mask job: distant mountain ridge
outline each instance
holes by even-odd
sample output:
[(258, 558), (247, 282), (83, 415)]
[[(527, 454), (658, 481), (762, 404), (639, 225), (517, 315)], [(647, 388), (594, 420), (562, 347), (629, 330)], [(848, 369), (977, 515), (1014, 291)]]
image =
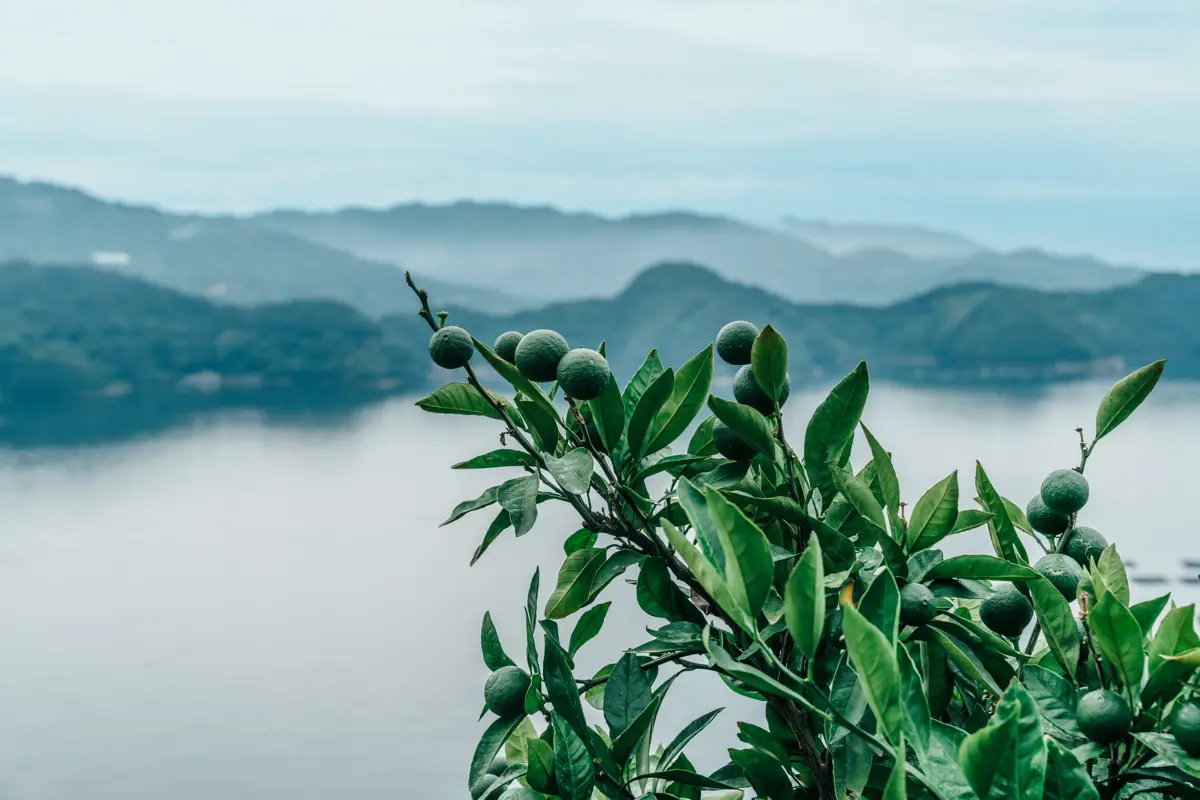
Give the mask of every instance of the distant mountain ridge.
[(779, 221), (779, 229), (838, 257), (867, 250), (889, 250), (917, 259), (964, 259), (989, 249), (959, 234), (917, 226), (904, 226), (862, 223), (836, 223), (823, 220), (802, 220), (787, 215)]

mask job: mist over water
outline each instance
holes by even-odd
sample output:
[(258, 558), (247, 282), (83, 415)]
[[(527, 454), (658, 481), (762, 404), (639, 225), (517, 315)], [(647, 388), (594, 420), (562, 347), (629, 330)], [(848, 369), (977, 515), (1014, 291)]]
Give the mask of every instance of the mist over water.
[[(219, 415), (129, 441), (0, 450), (0, 797), (18, 800), (159, 800), (441, 797), (463, 796), (467, 763), (484, 723), (476, 723), (486, 671), (477, 648), (480, 617), (490, 608), (510, 654), (523, 653), (523, 599), (535, 564), (542, 564), (543, 604), (553, 586), (563, 539), (578, 527), (563, 507), (545, 503), (537, 528), (518, 542), (506, 533), (474, 569), (466, 565), (492, 515), (483, 510), (446, 529), (437, 527), (456, 503), (499, 481), (495, 471), (452, 472), (449, 464), (499, 446), (494, 422), (424, 414), (403, 397), (337, 420), (266, 422), (254, 414)], [(1106, 385), (1078, 384), (1022, 395), (874, 387), (864, 420), (893, 455), (906, 502), (958, 468), (964, 508), (971, 506), (975, 458), (982, 461), (999, 491), (1023, 506), (1046, 472), (1078, 461), (1077, 427), (1089, 428)], [(1142, 573), (1182, 577), (1181, 558), (1200, 556), (1193, 496), (1193, 453), (1200, 442), (1200, 385), (1165, 384), (1087, 463), (1093, 496), (1081, 520), (1103, 532)], [(647, 638), (630, 587), (618, 581), (606, 594), (614, 603), (605, 632), (580, 654), (581, 671), (598, 668), (609, 654)], [(664, 707), (659, 736), (668, 738), (692, 717), (732, 700), (707, 674), (682, 677)], [(693, 746), (702, 768), (721, 764), (736, 719), (757, 717), (754, 703), (737, 701)], [(822, 392), (797, 394), (787, 408), (794, 441)], [(1199, 599), (1197, 585), (1134, 585), (1141, 599), (1172, 590), (1181, 603)], [(977, 531), (945, 542), (948, 553), (989, 547)]]

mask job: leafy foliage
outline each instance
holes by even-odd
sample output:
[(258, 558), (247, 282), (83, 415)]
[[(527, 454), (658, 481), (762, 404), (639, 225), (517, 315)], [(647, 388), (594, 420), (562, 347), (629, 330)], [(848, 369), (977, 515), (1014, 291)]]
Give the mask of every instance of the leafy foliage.
[[(789, 349), (773, 327), (765, 326), (752, 347), (755, 375), (775, 407), (769, 415), (717, 396), (695, 397), (711, 376), (711, 346), (674, 372), (652, 351), (623, 392), (610, 385), (611, 406), (553, 405), (556, 434), (537, 437), (521, 403), (488, 393), (468, 366), (468, 380), (511, 438), (531, 460), (491, 456), (521, 474), (499, 485), (494, 497), (520, 533), (534, 526), (542, 494), (573, 507), (584, 527), (570, 536), (554, 590), (539, 620), (536, 582), (528, 608), (529, 721), (541, 717), (548, 746), (528, 746), (513, 799), (530, 790), (558, 800), (731, 797), (792, 798), (1110, 798), (1143, 788), (1184, 797), (1200, 792), (1199, 764), (1176, 745), (1165, 723), (1200, 663), (1191, 607), (1172, 609), (1158, 623), (1166, 598), (1131, 606), (1127, 576), (1114, 546), (1087, 564), (1089, 581), (1073, 603), (1030, 563), (1029, 548), (1060, 552), (1070, 537), (1035, 534), (1017, 504), (1000, 494), (980, 464), (974, 477), (979, 509), (960, 509), (957, 472), (921, 493), (911, 513), (890, 453), (861, 422), (870, 385), (865, 363), (836, 385), (806, 425), (802, 455), (788, 443), (781, 404)], [(763, 703), (767, 727), (742, 722), (727, 765), (713, 772), (697, 771), (684, 750), (717, 713), (703, 714), (660, 747), (656, 722), (669, 688), (695, 671), (714, 671), (730, 690)], [(609, 604), (595, 604), (606, 583), (626, 570), (637, 585), (637, 603), (655, 622), (648, 642), (633, 642), (592, 677), (575, 677), (574, 656), (603, 627)], [(753, 447), (752, 461), (731, 461), (692, 441), (686, 454), (666, 449), (700, 418), (704, 405)], [(978, 604), (1003, 582), (1005, 592), (1025, 592), (1038, 622), (1015, 638), (981, 623)], [(1142, 371), (1118, 385), (1103, 402), (1095, 440), (1081, 446), (1080, 472), (1100, 435), (1108, 435), (1150, 391)], [(935, 547), (948, 536), (986, 524), (994, 552), (947, 557)], [(510, 661), (489, 615), (481, 635), (485, 660), (495, 670)], [(471, 773), (477, 779), (480, 761), (522, 721), (496, 720), (486, 732)], [(1104, 720), (1078, 699), (1105, 689)], [(861, 429), (868, 462), (852, 465), (853, 442)], [(1117, 742), (1089, 743), (1084, 732), (1117, 730)], [(455, 517), (494, 500), (487, 493), (456, 508)], [(568, 648), (559, 641), (558, 623), (576, 618)], [(587, 433), (599, 413), (609, 416), (599, 437)]]

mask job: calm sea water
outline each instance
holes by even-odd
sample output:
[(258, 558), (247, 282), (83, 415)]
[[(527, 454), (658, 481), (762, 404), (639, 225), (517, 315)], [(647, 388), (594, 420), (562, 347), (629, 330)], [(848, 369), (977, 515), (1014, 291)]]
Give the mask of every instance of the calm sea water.
[[(534, 565), (543, 565), (544, 600), (552, 586), (562, 539), (576, 528), (563, 512), (546, 512), (534, 532), (518, 541), (506, 535), (473, 570), (466, 565), (490, 517), (485, 511), (446, 529), (437, 527), (453, 505), (490, 485), (496, 474), (451, 472), (449, 464), (499, 445), (489, 422), (426, 415), (401, 398), (337, 421), (268, 423), (253, 415), (218, 416), (132, 441), (0, 451), (0, 797), (18, 800), (162, 800), (444, 797), (465, 796), (465, 771), (482, 724), (476, 722), (485, 672), (477, 649), (480, 617), (491, 608), (511, 653), (522, 653), (522, 602)], [(908, 502), (955, 467), (961, 472), (964, 506), (970, 505), (974, 460), (981, 459), (1000, 491), (1023, 504), (1048, 470), (1077, 463), (1076, 426), (1089, 427), (1104, 386), (1073, 384), (1023, 396), (875, 387), (865, 420), (894, 457)], [(1085, 521), (1108, 535), (1142, 574), (1185, 575), (1180, 558), (1200, 555), (1193, 481), (1200, 439), (1200, 386), (1167, 385), (1097, 451), (1087, 467), (1094, 491)], [(641, 617), (628, 586), (616, 585), (608, 631), (580, 657), (585, 669), (600, 666), (599, 654), (644, 641)], [(730, 700), (717, 684), (688, 675), (665, 706), (661, 732), (667, 738), (693, 716)], [(700, 760), (717, 766), (735, 720), (755, 710), (741, 703), (697, 742)], [(791, 404), (795, 440), (818, 394), (799, 394)], [(1188, 601), (1197, 599), (1196, 585), (1138, 586), (1143, 597), (1173, 590)], [(965, 537), (955, 547), (985, 546)]]

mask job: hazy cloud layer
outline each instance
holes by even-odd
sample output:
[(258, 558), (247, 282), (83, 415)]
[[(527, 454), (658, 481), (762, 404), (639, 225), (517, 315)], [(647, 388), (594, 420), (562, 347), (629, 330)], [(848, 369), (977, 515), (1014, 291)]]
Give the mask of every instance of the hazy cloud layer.
[(627, 2), (284, 0), (0, 0), (0, 171), (69, 181), (112, 195), (192, 208), (247, 210), (269, 205), (381, 204), (416, 198), (499, 197), (616, 212), (682, 205), (766, 219), (782, 214), (949, 225), (998, 245), (1031, 243), (1152, 263), (1200, 265), (1200, 152), (1193, 146), (1200, 132), (1200, 5), (1187, 2), (816, 2)]

